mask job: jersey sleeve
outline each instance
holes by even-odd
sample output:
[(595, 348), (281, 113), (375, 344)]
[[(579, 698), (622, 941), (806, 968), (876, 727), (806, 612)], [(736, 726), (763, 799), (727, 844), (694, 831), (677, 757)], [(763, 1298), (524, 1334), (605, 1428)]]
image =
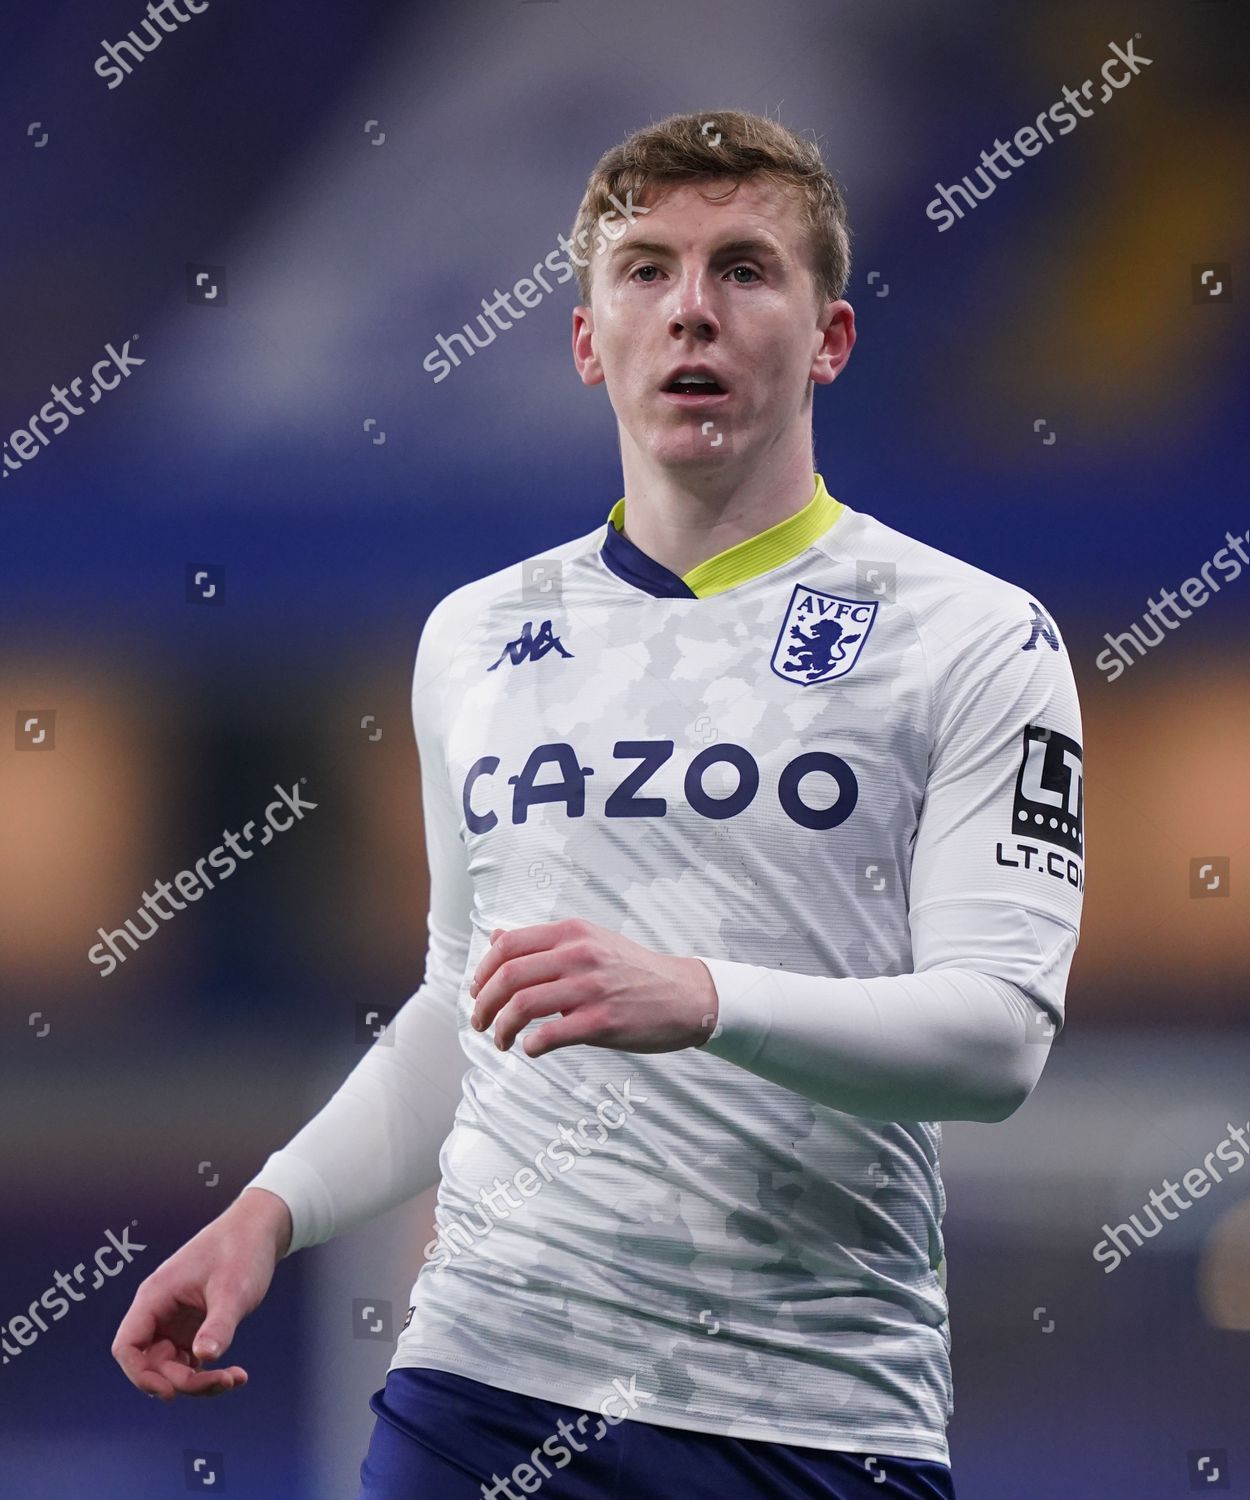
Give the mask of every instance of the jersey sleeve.
[(865, 978), (826, 978), (702, 956), (718, 996), (717, 1023), (704, 1049), (831, 1108), (880, 1120), (1003, 1120), (1026, 1099), (1039, 1078), (1063, 1012), (1067, 976), (1077, 940), (1083, 887), (1083, 794), (1079, 709), (1071, 667), (1057, 631), (1038, 605), (998, 600), (956, 629), (935, 631), (927, 649), (932, 681), (929, 766), (912, 852), (908, 908), (914, 972)]
[(423, 982), (321, 1110), (280, 1150), (273, 1153), (248, 1185), (265, 1189), (284, 1199), (291, 1213), (294, 1231), (288, 1254), (349, 1230), (411, 1198), (439, 1180), (439, 1156), (460, 1099), (467, 1058), (459, 1040), (457, 1001), (470, 946), (473, 891), (446, 771), (443, 630), (444, 600), (427, 619), (418, 647), (412, 693), (413, 721), (419, 756), (430, 890), (427, 957)]
[(1041, 1008), (1047, 1035), (1062, 1024), (1068, 975), (1078, 939), (1084, 887), (1084, 791), (1080, 709), (1069, 657), (1053, 621), (1037, 603), (1014, 590), (1011, 597), (974, 616), (962, 629), (932, 631), (933, 725), (929, 772), (913, 851), (908, 908), (916, 973), (958, 965), (1014, 983)]

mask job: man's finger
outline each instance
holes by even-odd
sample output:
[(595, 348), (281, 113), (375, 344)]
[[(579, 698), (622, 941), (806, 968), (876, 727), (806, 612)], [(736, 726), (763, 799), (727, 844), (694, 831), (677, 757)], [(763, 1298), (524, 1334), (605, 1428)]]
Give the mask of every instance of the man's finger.
[(165, 1401), (172, 1400), (176, 1393), (169, 1382), (152, 1370), (144, 1370), (133, 1382), (139, 1390), (148, 1395)]
[(581, 1003), (576, 980), (561, 974), (551, 982), (519, 985), (500, 1013), (496, 1024), (495, 1043), (500, 1050), (508, 1050), (519, 1032), (534, 1019), (544, 1015), (567, 1014)]
[(156, 1321), (154, 1312), (149, 1304), (136, 1300), (129, 1309), (118, 1328), (111, 1351), (114, 1357), (132, 1383), (138, 1384), (137, 1377), (147, 1366), (146, 1352), (151, 1344), (155, 1331)]
[(469, 992), (472, 997), (476, 997), (500, 964), (507, 958), (532, 950), (525, 943), (526, 935), (551, 924), (539, 924), (535, 927), (519, 928), (509, 932), (496, 928), (491, 931), (488, 947), (480, 959), (470, 983)]
[(220, 1357), (232, 1342), (236, 1329), (236, 1320), (221, 1309), (222, 1298), (209, 1295), (210, 1308), (193, 1340), (192, 1353), (196, 1358), (211, 1359)]
[(177, 1393), (190, 1396), (200, 1396), (221, 1394), (247, 1382), (247, 1374), (241, 1367), (235, 1366), (212, 1370), (196, 1371), (184, 1365), (172, 1361), (165, 1364), (158, 1372)]
[(507, 959), (552, 948), (570, 935), (570, 927), (578, 919), (565, 919), (560, 921), (536, 924), (507, 931), (496, 928), (491, 935), (491, 943), (479, 962), (469, 987), (470, 996), (477, 996), (500, 964)]
[(509, 1000), (521, 989), (550, 982), (562, 976), (565, 969), (555, 949), (507, 958), (507, 970), (503, 973), (498, 966), (478, 991), (471, 1018), (474, 1029), (481, 1031), (487, 1030)]
[(586, 1008), (562, 1016), (559, 1020), (545, 1024), (522, 1042), (522, 1050), (531, 1058), (536, 1058), (564, 1046), (579, 1044), (594, 1045), (603, 1045), (601, 1023), (593, 1017)]

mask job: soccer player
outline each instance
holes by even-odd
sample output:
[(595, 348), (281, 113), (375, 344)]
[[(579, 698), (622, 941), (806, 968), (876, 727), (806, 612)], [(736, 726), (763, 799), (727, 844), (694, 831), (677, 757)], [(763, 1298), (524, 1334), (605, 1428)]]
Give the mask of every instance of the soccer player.
[[(945, 1430), (952, 1406), (939, 1161), (941, 1120), (1004, 1120), (1034, 1089), (1062, 1014), (1084, 888), (1081, 729), (1071, 666), (1055, 623), (1030, 593), (903, 534), (830, 495), (813, 459), (812, 396), (845, 368), (855, 340), (844, 199), (813, 145), (768, 119), (725, 111), (664, 119), (606, 153), (589, 180), (568, 245), (580, 281), (571, 350), (582, 383), (605, 386), (618, 422), (624, 494), (591, 532), (452, 591), (430, 614), (417, 647), (413, 694), (431, 885), (424, 982), (336, 1093), (223, 1214), (144, 1281), (113, 1347), (133, 1383), (161, 1397), (218, 1392), (247, 1379), (240, 1366), (207, 1369), (265, 1293), (281, 1256), (324, 1241), (440, 1182), (436, 1226), (385, 1381), (362, 1474), (362, 1500), (516, 1496), (872, 1500), (954, 1495)], [(595, 224), (623, 199), (634, 211), (591, 244)]]

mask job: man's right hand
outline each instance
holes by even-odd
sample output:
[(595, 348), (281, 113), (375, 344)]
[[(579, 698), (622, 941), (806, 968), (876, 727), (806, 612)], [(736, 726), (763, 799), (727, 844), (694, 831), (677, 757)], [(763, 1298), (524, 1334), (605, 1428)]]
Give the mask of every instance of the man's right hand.
[(246, 1371), (238, 1365), (202, 1370), (203, 1361), (219, 1358), (231, 1344), (238, 1323), (255, 1309), (266, 1295), (276, 1266), (291, 1244), (292, 1222), (286, 1203), (276, 1195), (260, 1188), (247, 1188), (235, 1202), (142, 1281), (110, 1349), (130, 1382), (143, 1392), (169, 1402), (177, 1395), (218, 1395), (248, 1381)]

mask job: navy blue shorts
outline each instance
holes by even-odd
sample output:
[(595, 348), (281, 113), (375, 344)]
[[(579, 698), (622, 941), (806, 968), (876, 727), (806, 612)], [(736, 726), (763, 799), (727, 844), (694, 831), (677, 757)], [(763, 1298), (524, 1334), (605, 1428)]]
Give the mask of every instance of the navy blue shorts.
[(377, 1418), (362, 1469), (358, 1500), (514, 1500), (536, 1493), (544, 1500), (775, 1500), (955, 1500), (950, 1468), (935, 1462), (826, 1450), (663, 1427), (637, 1419), (608, 1424), (598, 1413), (507, 1391), (457, 1375), (426, 1368), (393, 1369), (369, 1403)]

